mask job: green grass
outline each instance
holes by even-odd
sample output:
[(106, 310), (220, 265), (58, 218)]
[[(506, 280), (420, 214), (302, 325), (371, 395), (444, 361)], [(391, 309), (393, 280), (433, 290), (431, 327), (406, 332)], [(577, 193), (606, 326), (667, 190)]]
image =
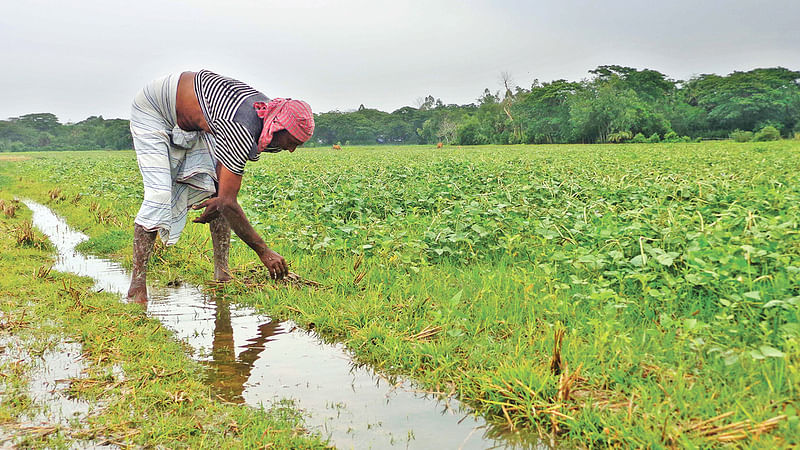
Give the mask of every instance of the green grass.
[[(28, 391), (32, 361), (17, 362), (14, 358), (0, 358), (0, 426), (6, 439), (10, 434), (20, 448), (69, 448), (76, 442), (114, 443), (121, 446), (135, 446), (181, 448), (252, 448), (272, 445), (278, 448), (325, 448), (319, 436), (311, 436), (303, 429), (303, 416), (289, 403), (277, 403), (265, 411), (217, 401), (207, 385), (202, 367), (187, 356), (182, 345), (155, 320), (147, 317), (141, 306), (121, 303), (116, 295), (94, 293), (91, 280), (52, 271), (53, 255), (45, 237), (35, 231), (32, 238), (20, 239), (30, 222), (30, 212), (20, 203), (13, 217), (0, 213), (0, 335), (7, 350), (19, 347), (30, 355), (39, 355), (63, 339), (80, 343), (87, 368), (86, 377), (70, 381), (69, 394), (96, 405), (96, 411), (82, 422), (31, 429), (24, 419), (45, 407), (33, 402)], [(4, 189), (0, 194), (3, 203), (12, 204), (12, 195)]]
[[(274, 249), (286, 257), (293, 271), (324, 284), (328, 290), (297, 290), (272, 284), (233, 282), (226, 293), (273, 316), (313, 325), (324, 337), (344, 341), (359, 359), (389, 372), (409, 375), (431, 388), (456, 394), (492, 420), (593, 445), (658, 446), (710, 446), (728, 438), (752, 446), (797, 445), (800, 371), (800, 146), (792, 141), (751, 144), (719, 143), (642, 145), (485, 147), (439, 150), (422, 147), (353, 148), (342, 152), (310, 150), (274, 155), (248, 167), (240, 200), (254, 225)], [(47, 201), (54, 186), (64, 191), (49, 204), (103, 245), (95, 248), (129, 263), (132, 221), (141, 200), (140, 180), (132, 152), (28, 154), (33, 159), (0, 163), (0, 173), (15, 178), (11, 191)], [(190, 224), (176, 247), (157, 250), (152, 273), (165, 283), (179, 278), (200, 284), (211, 276), (210, 244), (206, 227)], [(254, 254), (238, 240), (232, 248), (232, 264), (240, 280), (255, 263)], [(750, 420), (741, 435), (694, 429), (700, 422), (728, 413), (708, 428)], [(551, 367), (557, 331), (565, 332), (560, 350), (560, 375)], [(759, 435), (756, 425), (777, 416), (776, 426)]]
[(92, 237), (88, 240), (80, 243), (75, 249), (81, 252), (102, 255), (110, 255), (123, 251), (125, 247), (130, 246), (133, 238), (132, 233), (121, 230), (114, 230)]

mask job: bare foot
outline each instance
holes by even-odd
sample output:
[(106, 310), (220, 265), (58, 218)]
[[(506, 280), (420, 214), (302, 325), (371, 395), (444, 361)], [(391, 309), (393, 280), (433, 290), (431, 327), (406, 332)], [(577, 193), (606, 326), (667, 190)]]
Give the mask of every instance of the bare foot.
[(147, 303), (147, 290), (146, 285), (140, 286), (134, 286), (132, 285), (129, 290), (127, 297), (130, 302), (134, 303), (138, 303), (142, 304)]

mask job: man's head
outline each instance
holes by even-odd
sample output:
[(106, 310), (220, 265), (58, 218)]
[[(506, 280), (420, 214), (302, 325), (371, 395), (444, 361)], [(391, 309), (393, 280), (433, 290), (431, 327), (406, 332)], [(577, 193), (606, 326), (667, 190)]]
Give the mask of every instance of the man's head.
[(287, 150), (292, 153), (297, 147), (303, 144), (303, 141), (301, 141), (295, 137), (285, 129), (274, 132), (270, 142), (263, 151), (272, 153), (276, 153), (282, 150)]
[(292, 151), (299, 145), (310, 139), (313, 134), (315, 124), (312, 111), (309, 105), (304, 101), (280, 98), (275, 98), (268, 103), (257, 102), (253, 105), (259, 117), (263, 119), (263, 126), (258, 145), (258, 151), (273, 151), (281, 149), (286, 149)]

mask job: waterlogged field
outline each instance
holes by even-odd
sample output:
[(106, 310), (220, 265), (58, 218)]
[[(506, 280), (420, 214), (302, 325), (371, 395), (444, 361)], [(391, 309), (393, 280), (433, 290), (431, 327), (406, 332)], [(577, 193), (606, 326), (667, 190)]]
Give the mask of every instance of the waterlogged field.
[(0, 190), (0, 355), (0, 448), (101, 448), (112, 447), (221, 448), (328, 448), (319, 434), (309, 433), (304, 427), (304, 419), (293, 402), (274, 402), (262, 411), (220, 401), (210, 391), (203, 367), (186, 356), (186, 347), (155, 319), (144, 315), (141, 306), (122, 303), (118, 295), (98, 291), (89, 278), (61, 272), (63, 265), (53, 265), (55, 248), (31, 223), (31, 210), (14, 200), (5, 183)]
[[(237, 239), (231, 253), (236, 280), (223, 289), (231, 298), (278, 318), (291, 318), (328, 338), (345, 342), (359, 360), (386, 372), (410, 375), (432, 391), (456, 394), (478, 412), (509, 428), (591, 445), (659, 446), (737, 443), (749, 446), (799, 445), (800, 320), (800, 141), (752, 144), (717, 143), (601, 146), (532, 146), (431, 149), (419, 147), (347, 148), (341, 151), (303, 149), (293, 154), (268, 155), (248, 167), (240, 202), (267, 243), (289, 260), (292, 271), (324, 285), (322, 289), (297, 289), (271, 283), (257, 269), (253, 253)], [(93, 238), (84, 249), (130, 261), (133, 218), (141, 200), (141, 183), (133, 152), (25, 153), (30, 159), (0, 160), (2, 190), (44, 201)], [(211, 278), (211, 246), (205, 226), (189, 224), (179, 244), (170, 249), (157, 248), (151, 271), (163, 283), (180, 279), (200, 283)]]

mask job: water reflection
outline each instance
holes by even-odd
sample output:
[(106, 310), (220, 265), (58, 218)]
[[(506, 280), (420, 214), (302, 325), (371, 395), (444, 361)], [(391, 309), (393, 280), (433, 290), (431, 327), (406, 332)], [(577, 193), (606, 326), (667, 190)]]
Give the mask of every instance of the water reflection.
[(231, 310), (229, 301), (222, 299), (213, 299), (216, 309), (211, 355), (212, 359), (204, 364), (213, 369), (210, 378), (216, 389), (218, 395), (229, 402), (243, 403), (244, 399), (242, 395), (245, 385), (250, 377), (253, 367), (259, 356), (266, 348), (266, 343), (275, 340), (277, 335), (284, 333), (281, 322), (269, 320), (257, 326), (257, 335), (249, 340), (238, 355), (234, 339), (234, 330), (231, 319)]

